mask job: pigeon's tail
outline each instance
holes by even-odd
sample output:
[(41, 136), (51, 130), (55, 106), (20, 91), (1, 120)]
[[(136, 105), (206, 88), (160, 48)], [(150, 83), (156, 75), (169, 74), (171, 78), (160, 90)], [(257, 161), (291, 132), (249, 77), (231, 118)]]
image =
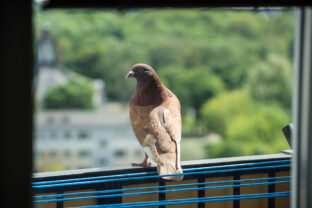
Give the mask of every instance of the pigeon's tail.
[[(159, 175), (165, 175), (178, 174), (182, 174), (183, 172), (180, 166), (178, 166), (178, 168), (172, 163), (169, 161), (163, 163), (158, 165), (157, 168)], [(171, 176), (166, 176), (162, 177), (163, 179), (175, 181), (179, 181), (183, 180), (184, 175), (175, 175)]]

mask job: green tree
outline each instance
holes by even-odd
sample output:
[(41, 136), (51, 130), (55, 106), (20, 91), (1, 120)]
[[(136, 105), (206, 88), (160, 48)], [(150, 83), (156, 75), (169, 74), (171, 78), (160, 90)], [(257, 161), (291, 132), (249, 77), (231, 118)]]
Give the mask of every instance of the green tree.
[(289, 123), (290, 117), (285, 110), (278, 106), (270, 105), (260, 105), (254, 113), (248, 116), (246, 115), (241, 115), (234, 118), (231, 123), (227, 127), (225, 140), (239, 143), (244, 144), (245, 148), (244, 148), (248, 155), (259, 154), (277, 153), (284, 149), (288, 149), (289, 147), (285, 138), (282, 132), (282, 128)]
[(226, 130), (226, 139), (236, 141), (248, 142), (252, 143), (253, 142), (262, 141), (268, 144), (277, 139), (283, 139), (284, 137), (281, 131), (282, 128), (289, 123), (289, 115), (280, 107), (276, 105), (260, 105), (258, 104), (253, 113), (248, 115), (244, 114), (235, 116), (227, 127)]
[(168, 88), (172, 90), (178, 97), (182, 103), (182, 107), (185, 113), (190, 107), (194, 109), (197, 117), (199, 117), (199, 110), (204, 102), (208, 99), (210, 99), (220, 93), (224, 90), (224, 85), (222, 81), (216, 76), (210, 72), (209, 68), (202, 67), (198, 68), (192, 68), (184, 69), (183, 67), (175, 66), (169, 66), (164, 68), (160, 69), (159, 74), (162, 80)]
[(66, 108), (87, 109), (91, 109), (94, 107), (92, 101), (93, 93), (93, 89), (92, 85), (89, 81), (71, 80), (66, 83), (62, 85), (58, 86), (55, 87), (49, 90), (44, 97), (43, 101), (44, 105), (44, 108), (49, 109), (61, 109)]
[(273, 102), (278, 104), (289, 109), (291, 105), (292, 81), (292, 72), (290, 63), (284, 58), (278, 55), (270, 54), (265, 62), (261, 62), (252, 69), (248, 75), (248, 78), (246, 86), (250, 95), (256, 100), (267, 103)]
[(282, 128), (289, 123), (289, 115), (280, 107), (276, 105), (260, 105), (258, 104), (253, 113), (247, 114), (242, 113), (237, 115), (231, 119), (226, 127), (224, 140), (219, 143), (214, 143), (206, 145), (206, 152), (208, 157), (223, 157), (236, 156), (251, 155), (264, 154), (277, 153), (284, 149), (288, 149), (289, 147), (285, 138), (282, 132)]
[(218, 143), (210, 143), (205, 146), (205, 147), (207, 158), (220, 158), (225, 157), (242, 156), (247, 155), (246, 150), (242, 144), (238, 142), (226, 141), (222, 141)]
[(57, 53), (60, 63), (70, 69), (89, 77), (103, 79), (106, 83), (108, 99), (123, 102), (128, 101), (134, 89), (134, 84), (122, 78), (132, 65), (139, 62), (149, 64), (156, 69), (164, 68), (170, 65), (179, 65), (186, 69), (199, 67), (211, 69), (211, 74), (217, 75), (223, 82), (226, 88), (231, 90), (241, 88), (246, 79), (247, 71), (255, 64), (265, 60), (269, 52), (285, 57), (289, 56), (289, 52), (293, 36), (293, 30), (289, 29), (293, 26), (292, 12), (276, 12), (268, 18), (261, 13), (238, 12), (219, 10), (211, 10), (207, 11), (195, 9), (159, 10), (143, 10), (125, 13), (82, 10), (74, 10), (62, 11), (58, 10), (42, 11), (36, 7), (35, 12), (36, 30), (37, 35), (46, 22), (50, 22), (52, 35), (56, 39)]
[(238, 115), (244, 114), (245, 115), (249, 115), (253, 113), (255, 109), (255, 103), (250, 97), (246, 91), (241, 90), (239, 91), (226, 92), (215, 97), (210, 100), (207, 100), (203, 105), (200, 112), (201, 114), (201, 122), (206, 128), (210, 132), (214, 132), (219, 134), (225, 136), (225, 132), (227, 127), (234, 117)]

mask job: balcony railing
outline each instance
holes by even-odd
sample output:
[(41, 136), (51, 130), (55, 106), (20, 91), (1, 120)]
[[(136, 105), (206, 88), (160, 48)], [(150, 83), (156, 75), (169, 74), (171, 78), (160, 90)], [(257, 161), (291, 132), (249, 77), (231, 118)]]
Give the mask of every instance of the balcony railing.
[(108, 168), (99, 168), (35, 174), (33, 178), (33, 197), (34, 207), (157, 207), (165, 207), (171, 205), (170, 207), (206, 207), (239, 208), (250, 207), (255, 208), (259, 207), (278, 208), (290, 207), (290, 167), (291, 155), (287, 153), (281, 153), (279, 154), (213, 159), (182, 162), (184, 180), (179, 182), (167, 181), (163, 179), (157, 174), (156, 167), (147, 168), (127, 167), (106, 169)]

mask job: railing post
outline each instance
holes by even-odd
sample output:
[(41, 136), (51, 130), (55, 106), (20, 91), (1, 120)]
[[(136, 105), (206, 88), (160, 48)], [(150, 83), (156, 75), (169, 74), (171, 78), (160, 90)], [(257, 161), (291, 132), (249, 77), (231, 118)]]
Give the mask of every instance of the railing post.
[[(56, 204), (56, 208), (63, 208), (64, 204), (63, 203), (65, 202), (61, 201), (58, 201)], [(61, 194), (65, 193), (61, 190), (57, 191), (57, 194)], [(58, 199), (63, 199), (63, 196), (59, 197), (56, 198)]]
[[(166, 199), (166, 194), (164, 193), (159, 193), (159, 201), (167, 200)], [(159, 182), (159, 186), (165, 186), (166, 185), (166, 181), (164, 179), (160, 178)], [(159, 191), (164, 190), (166, 189), (164, 188), (160, 188)], [(165, 206), (159, 206), (159, 208), (165, 208)]]
[[(269, 198), (268, 201), (268, 208), (275, 208), (275, 200), (276, 202), (275, 198), (271, 197), (273, 198)], [(275, 184), (271, 184), (273, 185), (269, 185), (268, 188), (268, 192), (271, 193), (275, 193), (276, 191)], [(275, 177), (275, 172), (271, 170), (270, 170), (268, 174), (268, 177), (271, 178)], [(270, 179), (269, 181), (268, 179), (268, 182), (272, 182), (276, 181), (274, 179)]]
[[(233, 195), (240, 195), (240, 187), (236, 187), (234, 188), (233, 189)], [(233, 208), (239, 208), (240, 206), (240, 200), (234, 200), (233, 203)], [(240, 175), (236, 174), (233, 176), (233, 180), (240, 180)], [(238, 185), (241, 183), (233, 183), (233, 185)]]
[[(198, 198), (200, 198), (205, 197), (205, 190), (198, 190)], [(198, 183), (204, 183), (205, 181), (205, 177), (203, 175), (199, 175), (198, 178)], [(198, 203), (198, 208), (203, 208), (205, 207), (205, 203)], [(199, 188), (205, 187), (205, 185), (198, 185), (198, 189)]]

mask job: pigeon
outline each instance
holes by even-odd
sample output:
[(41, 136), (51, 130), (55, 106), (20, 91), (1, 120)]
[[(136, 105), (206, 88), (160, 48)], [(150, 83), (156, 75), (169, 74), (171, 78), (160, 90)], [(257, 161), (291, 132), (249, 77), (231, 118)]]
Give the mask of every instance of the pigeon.
[(133, 77), (137, 80), (136, 90), (132, 97), (130, 105), (130, 115), (131, 125), (134, 133), (145, 152), (145, 159), (140, 163), (132, 163), (132, 165), (150, 167), (151, 163), (146, 162), (150, 157), (157, 165), (157, 170), (159, 175), (167, 175), (162, 177), (163, 179), (177, 181), (183, 180), (183, 175), (174, 176), (170, 176), (170, 174), (182, 174), (183, 172), (180, 163), (180, 148), (182, 124), (179, 99), (166, 87), (161, 82), (158, 76), (153, 68), (146, 64), (135, 64), (132, 68), (130, 72), (126, 75), (126, 79)]

